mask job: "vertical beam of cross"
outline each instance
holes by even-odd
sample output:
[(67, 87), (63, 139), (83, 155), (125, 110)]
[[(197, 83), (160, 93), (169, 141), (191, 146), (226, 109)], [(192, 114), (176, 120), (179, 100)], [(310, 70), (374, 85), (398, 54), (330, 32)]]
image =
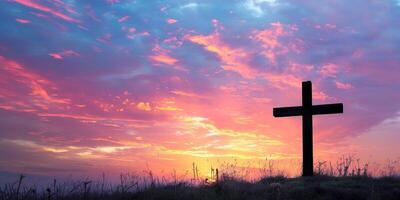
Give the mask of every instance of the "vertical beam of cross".
[(313, 176), (313, 128), (312, 117), (313, 115), (328, 114), (343, 113), (343, 104), (339, 103), (335, 104), (312, 105), (312, 85), (311, 81), (302, 82), (302, 106), (288, 107), (273, 108), (273, 116), (276, 117), (302, 116), (302, 128), (303, 136), (302, 134), (303, 144), (302, 148), (303, 152), (303, 176)]
[(313, 174), (313, 132), (312, 125), (313, 127), (312, 118), (312, 86), (310, 81), (307, 81), (302, 83), (302, 101), (303, 113), (302, 117), (303, 139), (303, 176), (312, 176)]

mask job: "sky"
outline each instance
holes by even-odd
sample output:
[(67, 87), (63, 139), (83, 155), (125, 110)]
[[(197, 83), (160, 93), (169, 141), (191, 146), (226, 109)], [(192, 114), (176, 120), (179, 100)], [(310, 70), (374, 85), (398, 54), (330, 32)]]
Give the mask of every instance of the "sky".
[(397, 143), (400, 139), (400, 0), (354, 0), (350, 1), (328, 0), (222, 0), (218, 1), (204, 0), (161, 1), (133, 0), (5, 0), (0, 2), (0, 135), (0, 171), (41, 175), (95, 175), (103, 172), (116, 173), (131, 171), (152, 171), (156, 174), (167, 174), (174, 170), (181, 174), (190, 173), (194, 162), (202, 176), (207, 176), (210, 167), (226, 166), (230, 163), (256, 168), (267, 159), (281, 163), (288, 173), (300, 173), (301, 151), (301, 117), (273, 118), (272, 107), (301, 105), (301, 81), (311, 80), (313, 84), (313, 104), (344, 103), (344, 114), (314, 116), (314, 159), (335, 161), (343, 155), (353, 155), (367, 162), (383, 166), (386, 161), (400, 159), (400, 151)]

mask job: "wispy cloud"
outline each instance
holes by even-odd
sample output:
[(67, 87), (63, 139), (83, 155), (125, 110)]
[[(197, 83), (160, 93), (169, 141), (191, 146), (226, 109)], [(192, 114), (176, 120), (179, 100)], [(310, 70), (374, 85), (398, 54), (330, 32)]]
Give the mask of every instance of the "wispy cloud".
[(74, 56), (79, 56), (79, 53), (76, 52), (72, 50), (65, 50), (65, 51), (50, 53), (48, 55), (55, 59), (64, 59), (65, 57)]
[(22, 24), (28, 24), (31, 22), (29, 20), (25, 19), (17, 18), (16, 21)]
[(54, 9), (43, 5), (33, 0), (12, 0), (15, 2), (30, 8), (38, 10), (43, 12), (48, 13), (54, 16), (69, 22), (79, 23), (79, 20), (73, 18)]

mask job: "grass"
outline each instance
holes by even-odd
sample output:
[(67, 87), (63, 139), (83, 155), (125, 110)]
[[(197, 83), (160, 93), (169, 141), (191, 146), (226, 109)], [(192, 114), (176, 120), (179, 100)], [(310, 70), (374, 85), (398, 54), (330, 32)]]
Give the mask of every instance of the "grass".
[(46, 200), (118, 200), (132, 199), (147, 200), (159, 200), (188, 199), (192, 200), (221, 199), (230, 199), (234, 200), (247, 199), (255, 200), (268, 199), (280, 200), (289, 199), (319, 199), (323, 200), (336, 199), (358, 199), (356, 200), (369, 199), (396, 200), (400, 199), (400, 177), (384, 177), (376, 178), (365, 176), (354, 176), (340, 177), (324, 176), (306, 177), (288, 178), (281, 176), (263, 178), (256, 182), (245, 181), (229, 177), (221, 177), (221, 181), (210, 184), (205, 184), (196, 185), (185, 182), (173, 182), (161, 184), (150, 184), (145, 187), (137, 188), (137, 184), (132, 184), (131, 187), (115, 186), (102, 191), (101, 184), (97, 184), (87, 181), (81, 182), (78, 184), (65, 185), (54, 183), (53, 188), (50, 187), (45, 190), (39, 192), (32, 188), (20, 188), (21, 182), (17, 182), (14, 188), (2, 188), (0, 192), (0, 200), (9, 200), (37, 200), (41, 199)]
[(67, 182), (62, 182), (55, 179), (45, 187), (40, 188), (37, 186), (24, 183), (26, 177), (22, 175), (16, 178), (14, 183), (6, 184), (0, 187), (0, 200), (120, 200), (137, 199), (142, 200), (171, 199), (188, 199), (192, 200), (215, 199), (252, 199), (256, 200), (263, 199), (283, 200), (288, 199), (319, 199), (323, 200), (338, 199), (383, 200), (400, 199), (400, 179), (398, 162), (391, 162), (383, 168), (378, 176), (369, 172), (368, 163), (363, 164), (349, 156), (340, 158), (336, 164), (324, 162), (317, 162), (315, 167), (316, 177), (296, 177), (292, 178), (284, 176), (280, 171), (275, 170), (273, 161), (266, 161), (259, 170), (262, 178), (248, 180), (248, 169), (239, 167), (235, 164), (221, 165), (219, 170), (211, 168), (212, 179), (202, 179), (198, 177), (199, 173), (195, 164), (193, 164), (193, 178), (189, 180), (186, 178), (177, 176), (176, 172), (168, 179), (155, 177), (151, 171), (146, 171), (145, 175), (140, 176), (135, 174), (121, 174), (119, 183), (111, 183), (107, 181), (104, 173), (98, 181), (86, 179)]
[(361, 177), (339, 177), (317, 176), (316, 177), (306, 178), (301, 177), (297, 178), (273, 177), (262, 179), (258, 182), (253, 183), (244, 181), (240, 181), (232, 179), (224, 180), (212, 185), (204, 185), (196, 187), (184, 184), (170, 185), (138, 192), (131, 196), (132, 199), (188, 199), (192, 200), (215, 199), (250, 199), (254, 200), (263, 199), (322, 199), (326, 200), (331, 199), (389, 199), (400, 199), (400, 179), (392, 177), (381, 178)]

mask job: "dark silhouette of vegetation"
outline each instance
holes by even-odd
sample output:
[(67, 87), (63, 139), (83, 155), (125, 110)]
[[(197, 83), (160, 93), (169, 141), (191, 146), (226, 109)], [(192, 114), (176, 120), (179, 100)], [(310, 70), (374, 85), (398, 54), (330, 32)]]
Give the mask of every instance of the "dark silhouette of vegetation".
[(164, 199), (188, 199), (192, 200), (201, 199), (330, 199), (400, 199), (399, 161), (390, 161), (379, 170), (373, 172), (369, 171), (369, 163), (362, 163), (353, 156), (343, 156), (334, 164), (324, 161), (317, 162), (314, 166), (315, 176), (311, 177), (298, 177), (294, 178), (286, 177), (283, 172), (276, 169), (274, 160), (266, 159), (264, 163), (260, 165), (259, 170), (261, 177), (255, 180), (249, 180), (248, 175), (249, 168), (239, 167), (236, 162), (222, 164), (217, 168), (211, 168), (212, 177), (202, 180), (199, 176), (199, 171), (195, 163), (193, 163), (193, 179), (178, 175), (174, 169), (170, 179), (157, 177), (149, 170), (144, 171), (144, 175), (138, 175), (134, 173), (121, 174), (117, 183), (108, 182), (104, 172), (99, 180), (84, 179), (75, 181), (65, 182), (54, 180), (46, 187), (42, 188), (37, 186), (24, 184), (24, 180), (30, 177), (21, 175), (12, 183), (0, 186), (0, 200), (87, 200)]

